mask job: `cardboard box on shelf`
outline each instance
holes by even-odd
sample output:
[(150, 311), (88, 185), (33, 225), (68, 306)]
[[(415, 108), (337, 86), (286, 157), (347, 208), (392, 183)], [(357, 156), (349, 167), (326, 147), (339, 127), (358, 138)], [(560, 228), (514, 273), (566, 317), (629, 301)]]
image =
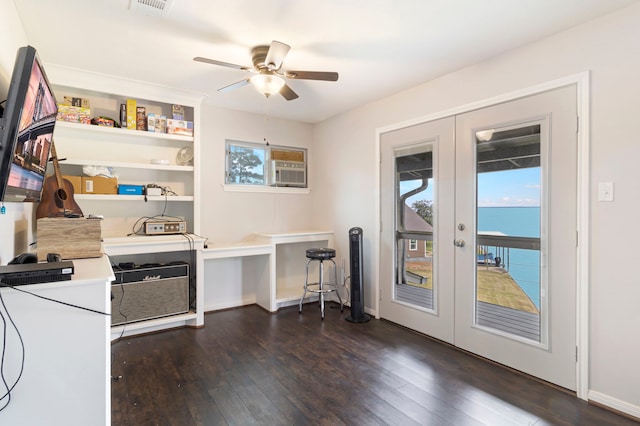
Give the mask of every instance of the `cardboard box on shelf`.
[(167, 133), (172, 134), (189, 136), (193, 136), (193, 122), (189, 121), (181, 120), (167, 119)]
[(77, 194), (81, 194), (82, 192), (82, 177), (80, 176), (62, 175), (62, 178), (68, 180), (71, 184), (73, 188), (74, 193)]
[(91, 112), (89, 108), (66, 105), (62, 104), (58, 104), (58, 111), (56, 119), (60, 121), (73, 122), (77, 123), (90, 124), (90, 116)]
[(138, 106), (137, 105), (136, 112), (136, 130), (147, 130), (147, 126), (146, 107)]
[(121, 184), (119, 184), (118, 187), (118, 194), (121, 195), (143, 195), (144, 189), (144, 185)]
[(118, 194), (118, 187), (117, 178), (113, 177), (91, 176), (82, 176), (82, 194)]
[(78, 97), (68, 96), (63, 96), (63, 104), (66, 105), (70, 106), (86, 108), (90, 108), (90, 103), (88, 99)]
[(173, 105), (172, 106), (172, 119), (179, 120), (183, 120), (185, 119), (185, 115), (184, 106), (175, 104)]
[(126, 103), (127, 129), (135, 130), (137, 122), (137, 101), (133, 99), (128, 99)]

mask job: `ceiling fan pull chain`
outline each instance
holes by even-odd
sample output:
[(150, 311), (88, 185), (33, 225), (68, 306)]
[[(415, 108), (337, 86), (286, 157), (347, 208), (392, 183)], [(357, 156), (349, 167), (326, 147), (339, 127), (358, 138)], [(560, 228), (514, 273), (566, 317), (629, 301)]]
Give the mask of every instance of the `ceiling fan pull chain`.
[(268, 97), (265, 97), (265, 105), (264, 110), (265, 108), (264, 127), (264, 141), (267, 147), (268, 145), (269, 147), (268, 134), (268, 112), (269, 114), (268, 107)]

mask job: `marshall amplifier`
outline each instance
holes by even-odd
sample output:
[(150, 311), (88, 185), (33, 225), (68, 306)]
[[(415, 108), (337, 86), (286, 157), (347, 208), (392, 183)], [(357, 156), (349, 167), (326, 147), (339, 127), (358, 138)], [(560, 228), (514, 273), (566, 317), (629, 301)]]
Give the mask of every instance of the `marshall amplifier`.
[(184, 261), (163, 265), (143, 265), (124, 270), (114, 271), (116, 278), (112, 283), (112, 326), (125, 324), (189, 312), (189, 264)]

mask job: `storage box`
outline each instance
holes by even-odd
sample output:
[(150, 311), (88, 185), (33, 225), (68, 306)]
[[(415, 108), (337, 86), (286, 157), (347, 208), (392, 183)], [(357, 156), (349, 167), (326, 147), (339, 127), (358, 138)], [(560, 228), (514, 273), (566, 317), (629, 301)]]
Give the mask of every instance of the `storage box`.
[(118, 194), (123, 195), (143, 195), (144, 185), (133, 185), (121, 184), (119, 185), (118, 186)]
[(102, 256), (101, 243), (102, 245), (101, 223), (102, 221), (98, 219), (76, 218), (63, 218), (42, 218), (37, 220), (37, 256), (39, 261), (46, 261), (47, 253), (55, 253), (60, 255), (63, 260), (98, 257)]
[(62, 175), (62, 178), (68, 180), (71, 184), (73, 188), (74, 193), (77, 194), (81, 194), (82, 192), (82, 177), (80, 176)]
[(134, 130), (136, 129), (137, 115), (137, 101), (133, 99), (128, 99), (126, 105), (127, 129)]
[(117, 178), (113, 177), (109, 178), (108, 177), (96, 176), (90, 177), (82, 176), (82, 194), (118, 194), (118, 187)]
[(62, 104), (58, 104), (58, 111), (56, 119), (59, 121), (75, 122), (77, 123), (90, 124), (91, 118), (90, 119), (91, 112), (89, 108), (66, 105)]
[(181, 120), (167, 119), (167, 133), (172, 134), (189, 136), (193, 136), (193, 122), (189, 121)]
[(90, 102), (88, 99), (77, 97), (68, 96), (64, 96), (63, 99), (63, 104), (66, 105), (77, 107), (88, 108), (86, 109), (90, 108)]

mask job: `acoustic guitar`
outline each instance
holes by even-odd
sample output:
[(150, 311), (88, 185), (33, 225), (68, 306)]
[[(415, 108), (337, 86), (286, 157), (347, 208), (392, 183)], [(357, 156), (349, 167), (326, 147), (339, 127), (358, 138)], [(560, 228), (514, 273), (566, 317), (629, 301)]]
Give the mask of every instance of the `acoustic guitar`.
[(36, 211), (36, 219), (47, 217), (79, 217), (83, 216), (82, 211), (74, 199), (74, 192), (73, 185), (68, 180), (63, 178), (60, 169), (54, 142), (52, 140), (51, 147), (51, 160), (53, 164), (54, 174), (46, 177), (43, 185), (43, 189), (41, 199)]

